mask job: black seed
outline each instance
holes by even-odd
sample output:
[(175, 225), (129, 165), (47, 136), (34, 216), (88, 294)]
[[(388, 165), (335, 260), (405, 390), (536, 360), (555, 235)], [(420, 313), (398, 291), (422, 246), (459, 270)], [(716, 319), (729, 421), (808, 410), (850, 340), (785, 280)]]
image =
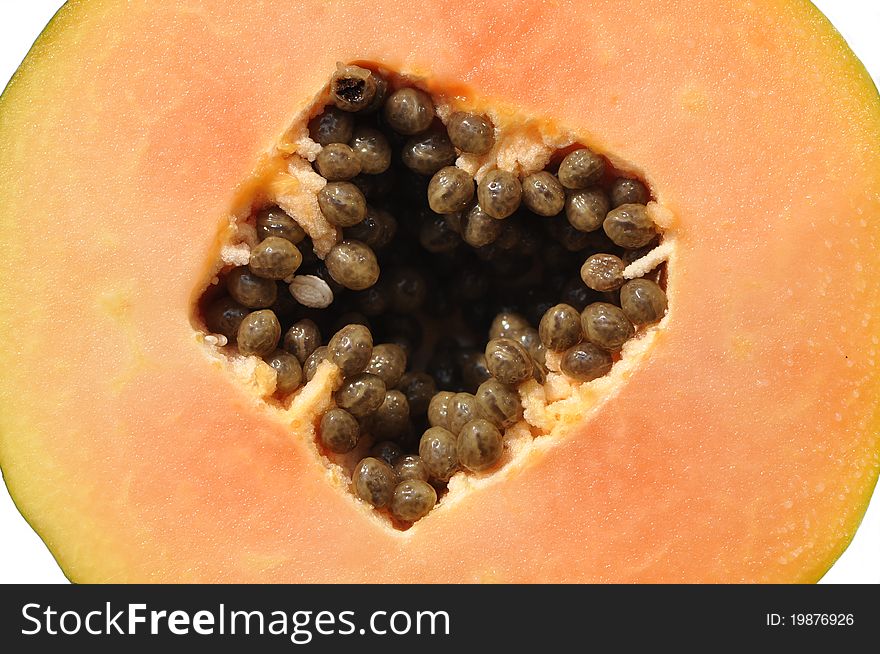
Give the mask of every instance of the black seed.
[(422, 416), (426, 414), (431, 399), (437, 392), (436, 383), (432, 377), (426, 373), (422, 372), (410, 372), (404, 374), (397, 388), (402, 391), (406, 395), (410, 410), (411, 415), (416, 416)]
[(320, 432), (319, 436), (322, 444), (331, 451), (340, 454), (349, 452), (357, 445), (360, 435), (360, 429), (357, 420), (348, 412), (339, 408), (333, 408), (324, 414), (320, 423)]
[(382, 315), (387, 311), (390, 305), (391, 297), (387, 284), (381, 280), (374, 285), (366, 289), (355, 294), (354, 299), (358, 310), (368, 317), (374, 317)]
[(410, 313), (421, 307), (426, 298), (427, 288), (425, 277), (415, 267), (398, 267), (390, 272), (388, 279), (389, 291), (393, 310), (400, 313)]
[(501, 312), (495, 316), (489, 331), (489, 339), (506, 338), (515, 338), (517, 333), (531, 326), (526, 318), (518, 313), (510, 312)]
[(397, 443), (388, 440), (384, 440), (374, 444), (370, 450), (370, 455), (383, 461), (392, 467), (398, 459), (404, 454)]
[(586, 285), (593, 290), (605, 292), (615, 290), (621, 287), (626, 280), (623, 276), (623, 272), (626, 266), (620, 258), (611, 254), (598, 253), (589, 257), (581, 268), (581, 277)]
[(366, 199), (357, 186), (349, 182), (329, 182), (318, 194), (317, 198), (320, 209), (324, 217), (333, 225), (339, 227), (350, 227), (359, 223), (366, 217), (367, 211)]
[(456, 157), (456, 151), (445, 131), (433, 130), (423, 134), (412, 137), (404, 144), (401, 154), (402, 161), (408, 168), (421, 175), (431, 176), (444, 167), (454, 164)]
[(447, 407), (449, 430), (454, 434), (458, 435), (464, 425), (470, 421), (477, 417), (477, 403), (474, 395), (466, 392), (460, 392), (452, 396), (449, 401)]
[(624, 284), (620, 291), (620, 298), (622, 310), (630, 321), (636, 325), (644, 325), (660, 321), (667, 309), (667, 298), (665, 293), (659, 285), (649, 279), (635, 279)]
[(396, 483), (396, 476), (392, 468), (385, 462), (371, 456), (362, 460), (358, 465), (353, 475), (353, 490), (358, 497), (377, 508), (386, 507), (391, 501)]
[(407, 399), (400, 390), (390, 390), (385, 393), (385, 397), (382, 403), (370, 418), (369, 423), (371, 432), (375, 437), (383, 439), (398, 439), (405, 434), (410, 424), (410, 413)]
[(361, 172), (361, 163), (359, 158), (354, 152), (351, 147), (345, 144), (336, 143), (325, 146), (315, 159), (315, 166), (319, 174), (329, 181), (343, 181), (350, 180)]
[(404, 455), (394, 464), (394, 469), (400, 481), (412, 480), (427, 481), (429, 477), (428, 471), (421, 458), (417, 455)]
[(479, 203), (485, 213), (493, 218), (502, 219), (509, 217), (519, 208), (522, 198), (523, 189), (521, 184), (515, 175), (510, 172), (496, 169), (488, 172), (479, 183), (477, 193)]
[(420, 440), (419, 447), (419, 455), (427, 468), (431, 479), (441, 482), (446, 482), (458, 469), (458, 461), (456, 448), (457, 444), (456, 436), (446, 429), (439, 427), (432, 427), (425, 431)]
[(448, 391), (439, 391), (433, 395), (430, 401), (427, 412), (428, 421), (431, 426), (442, 427), (448, 430), (450, 426), (449, 417), (449, 404), (455, 393)]
[(349, 324), (335, 333), (328, 343), (328, 355), (330, 360), (339, 367), (345, 377), (348, 377), (363, 371), (371, 359), (373, 346), (372, 335), (367, 327), (357, 324)]
[(397, 221), (388, 211), (368, 207), (365, 219), (359, 223), (345, 229), (345, 239), (350, 240), (361, 241), (375, 251), (383, 248), (392, 242), (397, 231)]
[(320, 331), (315, 322), (309, 319), (302, 319), (294, 324), (287, 332), (284, 337), (283, 348), (292, 354), (303, 364), (315, 350), (321, 346), (321, 336)]
[(353, 240), (345, 240), (334, 245), (324, 261), (330, 274), (334, 280), (346, 288), (353, 290), (363, 290), (375, 284), (379, 277), (380, 272), (377, 260), (372, 250), (366, 244)]
[(639, 180), (624, 178), (616, 178), (611, 186), (610, 191), (611, 208), (616, 208), (625, 204), (647, 204), (650, 198), (650, 194), (647, 188)]
[(573, 228), (583, 232), (592, 232), (600, 229), (610, 209), (610, 204), (607, 194), (599, 188), (586, 189), (571, 191), (567, 194), (565, 208), (566, 217)]
[(530, 356), (526, 349), (518, 342), (507, 338), (497, 338), (489, 341), (486, 347), (485, 354), (488, 368), (494, 377), (504, 384), (515, 385), (531, 377), (533, 372), (533, 364)]
[(413, 135), (426, 130), (431, 124), (435, 116), (434, 106), (430, 96), (422, 91), (412, 88), (403, 88), (394, 92), (387, 98), (384, 108), (384, 118), (388, 125), (398, 133), (406, 135)]
[(404, 522), (415, 522), (428, 514), (435, 506), (437, 499), (436, 490), (429, 484), (424, 481), (416, 479), (408, 479), (399, 483), (395, 488), (391, 502), (391, 512), (394, 517)]
[(251, 252), (249, 263), (249, 267), (252, 273), (260, 277), (275, 280), (282, 280), (291, 276), (300, 267), (302, 260), (302, 255), (296, 246), (288, 240), (280, 237), (270, 236), (260, 242)]
[(598, 182), (604, 174), (605, 164), (603, 159), (588, 149), (584, 148), (570, 152), (561, 162), (558, 173), (559, 180), (564, 187), (571, 189), (584, 189)]
[(348, 411), (357, 418), (363, 418), (373, 413), (380, 407), (384, 400), (386, 391), (385, 384), (378, 376), (367, 373), (363, 373), (347, 378), (334, 396), (338, 406)]
[(237, 336), (237, 344), (240, 353), (244, 355), (255, 355), (261, 357), (271, 354), (277, 347), (281, 334), (281, 326), (275, 314), (270, 310), (260, 310), (247, 315), (240, 324)]
[(399, 345), (387, 343), (373, 346), (371, 357), (365, 369), (366, 372), (379, 376), (389, 389), (397, 386), (406, 370), (407, 358), (403, 349)]
[(454, 145), (463, 151), (476, 154), (485, 154), (492, 148), (495, 142), (494, 131), (494, 126), (486, 116), (463, 112), (453, 112), (447, 122), (447, 129)]
[(587, 382), (605, 375), (611, 370), (613, 361), (610, 353), (589, 342), (582, 342), (566, 351), (561, 357), (560, 368), (563, 373), (570, 378), (582, 382)]
[(325, 346), (320, 346), (307, 358), (303, 365), (303, 372), (306, 382), (311, 381), (314, 377), (321, 362), (327, 360), (328, 356), (328, 348)]
[(612, 210), (607, 216), (603, 224), (604, 230), (607, 235), (616, 245), (630, 249), (640, 248), (651, 242), (657, 235), (656, 227), (649, 216), (645, 205), (637, 204), (624, 204)]
[(451, 228), (442, 215), (431, 212), (426, 220), (422, 224), (419, 234), (419, 241), (423, 248), (429, 252), (434, 254), (447, 253), (452, 251), (461, 244), (461, 237)]
[(432, 211), (441, 214), (463, 211), (474, 197), (474, 182), (471, 176), (465, 171), (454, 166), (447, 166), (434, 173), (429, 184), (427, 194), (429, 205)]
[(501, 433), (495, 425), (484, 419), (478, 418), (470, 421), (463, 425), (457, 439), (457, 456), (460, 464), (471, 471), (478, 472), (491, 468), (499, 461), (503, 452), (503, 442)]
[(225, 296), (215, 300), (209, 304), (205, 310), (204, 317), (206, 327), (211, 333), (224, 335), (231, 341), (237, 338), (238, 329), (242, 321), (249, 313), (249, 309), (240, 304), (230, 297)]
[(532, 212), (545, 217), (555, 216), (561, 212), (565, 205), (565, 193), (559, 181), (553, 174), (546, 171), (541, 171), (527, 176), (522, 182), (522, 201)]
[(515, 390), (492, 378), (483, 382), (479, 387), (475, 395), (478, 414), (501, 429), (508, 428), (523, 418), (523, 409), (519, 395)]
[(310, 137), (322, 146), (326, 146), (332, 143), (346, 143), (351, 139), (354, 126), (354, 120), (351, 114), (340, 110), (336, 107), (328, 106), (323, 113), (310, 120), (308, 125)]
[(271, 366), (276, 372), (276, 393), (283, 396), (291, 393), (300, 387), (303, 379), (302, 366), (297, 358), (284, 350), (277, 349), (269, 356), (265, 358), (265, 362)]
[(233, 269), (228, 276), (226, 282), (228, 292), (239, 304), (252, 309), (258, 309), (270, 307), (274, 304), (277, 298), (277, 287), (275, 281), (260, 277), (252, 273), (248, 267), (243, 266)]
[(608, 303), (597, 302), (586, 307), (581, 316), (583, 332), (587, 340), (600, 347), (607, 350), (617, 350), (634, 335), (634, 328), (622, 310), (618, 307)]
[(377, 129), (369, 127), (358, 127), (347, 141), (360, 162), (363, 173), (374, 175), (382, 173), (390, 167), (392, 155), (391, 147), (385, 135)]
[(305, 238), (306, 234), (302, 227), (290, 216), (278, 206), (271, 206), (263, 209), (258, 213), (255, 220), (256, 224), (257, 236), (261, 241), (271, 236), (283, 238), (294, 244), (298, 244)]
[(577, 344), (582, 338), (582, 330), (580, 314), (576, 308), (566, 304), (558, 304), (547, 311), (541, 320), (539, 327), (539, 334), (542, 342), (547, 349), (556, 352), (561, 352)]

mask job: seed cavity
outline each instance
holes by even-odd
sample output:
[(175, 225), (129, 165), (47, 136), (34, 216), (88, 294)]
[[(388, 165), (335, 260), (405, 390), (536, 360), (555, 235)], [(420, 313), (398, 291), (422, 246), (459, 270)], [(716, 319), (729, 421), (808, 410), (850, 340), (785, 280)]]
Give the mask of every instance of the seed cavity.
[(497, 155), (512, 124), (494, 125), (492, 110), (460, 108), (457, 99), (430, 92), (402, 76), (367, 64), (338, 64), (318, 104), (307, 113), (311, 168), (303, 155), (284, 150), (282, 164), (303, 166), (320, 182), (307, 195), (326, 226), (297, 215), (296, 205), (271, 185), (256, 191), (248, 213), (236, 225), (247, 254), (233, 266), (219, 260), (216, 282), (198, 302), (198, 324), (223, 355), (259, 358), (275, 376), (275, 392), (266, 401), (288, 407), (315, 379), (320, 368), (334, 371), (326, 407), (314, 419), (317, 452), (350, 475), (353, 496), (403, 530), (441, 506), (454, 475), (491, 475), (508, 464), (511, 433), (530, 433), (525, 391), (543, 383), (550, 393), (564, 377), (571, 384), (587, 383), (609, 374), (627, 343), (664, 318), (668, 308), (665, 262), (633, 280), (630, 265), (648, 256), (664, 239), (652, 217), (652, 193), (643, 180), (613, 168), (604, 154), (578, 144), (559, 149), (542, 170), (526, 170)]

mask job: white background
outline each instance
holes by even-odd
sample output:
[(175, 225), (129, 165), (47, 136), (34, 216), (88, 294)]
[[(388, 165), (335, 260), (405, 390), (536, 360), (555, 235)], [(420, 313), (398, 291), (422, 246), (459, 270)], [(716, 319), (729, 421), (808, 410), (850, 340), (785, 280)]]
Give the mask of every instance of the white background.
[[(67, 582), (45, 546), (23, 519), (3, 486), (0, 490), (0, 583), (48, 583)], [(58, 8), (63, 4), (63, 0), (0, 0), (0, 87), (4, 87), (39, 33)], [(880, 3), (876, 0), (815, 0), (815, 4), (825, 13), (841, 32), (876, 80), (880, 80)], [(875, 492), (872, 504), (852, 544), (824, 578), (823, 582), (844, 583), (880, 583), (880, 492)]]

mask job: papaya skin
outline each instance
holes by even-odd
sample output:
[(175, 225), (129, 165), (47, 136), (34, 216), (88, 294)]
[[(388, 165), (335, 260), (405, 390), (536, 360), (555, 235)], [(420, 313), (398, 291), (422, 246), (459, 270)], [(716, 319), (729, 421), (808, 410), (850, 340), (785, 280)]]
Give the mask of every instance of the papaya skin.
[[(815, 582), (846, 548), (864, 512), (878, 475), (878, 299), (880, 221), (880, 103), (870, 78), (834, 29), (808, 2), (775, 1), (672, 10), (662, 2), (596, 2), (582, 15), (562, 2), (558, 22), (527, 1), (490, 13), (481, 39), (457, 28), (453, 2), (414, 7), (348, 2), (275, 7), (189, 3), (187, 10), (105, 0), (79, 0), (59, 11), (0, 100), (0, 215), (3, 249), (1, 305), (0, 468), (16, 503), (73, 581), (417, 581)], [(557, 427), (501, 472), (469, 483), (407, 532), (395, 532), (349, 496), (315, 455), (310, 431), (281, 423), (197, 346), (190, 318), (193, 296), (218, 248), (218, 226), (242, 196), (242, 186), (327, 79), (337, 60), (369, 60), (424, 78), (427, 85), (565, 124), (621, 167), (642, 173), (671, 214), (670, 313), (645, 343), (645, 350), (598, 402), (590, 387), (558, 411)], [(580, 65), (559, 63), (557, 44), (573, 34), (584, 39)], [(511, 39), (530, 43), (528, 65), (518, 65)], [(287, 30), (285, 26), (336, 24), (332, 33)], [(45, 234), (36, 252), (26, 234)]]

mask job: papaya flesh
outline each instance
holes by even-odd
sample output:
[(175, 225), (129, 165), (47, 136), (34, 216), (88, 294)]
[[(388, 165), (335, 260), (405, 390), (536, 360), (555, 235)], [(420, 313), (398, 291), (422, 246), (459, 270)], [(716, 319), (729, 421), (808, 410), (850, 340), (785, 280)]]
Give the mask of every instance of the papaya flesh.
[[(877, 356), (880, 213), (880, 102), (869, 77), (834, 29), (809, 3), (800, 0), (679, 4), (619, 1), (543, 5), (527, 1), (476, 6), (444, 1), (416, 6), (393, 2), (191, 3), (183, 6), (109, 0), (70, 0), (48, 27), (0, 99), (0, 217), (3, 227), (0, 465), (13, 498), (72, 580), (83, 582), (407, 582), (802, 582), (818, 580), (848, 544), (866, 508), (880, 469)], [(396, 530), (353, 496), (316, 450), (313, 425), (332, 371), (281, 411), (262, 401), (206, 349), (192, 320), (195, 303), (215, 270), (227, 218), (239, 208), (290, 128), (303, 122), (338, 61), (374, 61), (467, 103), (572, 129), (583, 142), (647, 181), (665, 213), (669, 314), (602, 379), (576, 388), (561, 402), (535, 400), (543, 429), (493, 475), (454, 478), (444, 501), (409, 530)]]

